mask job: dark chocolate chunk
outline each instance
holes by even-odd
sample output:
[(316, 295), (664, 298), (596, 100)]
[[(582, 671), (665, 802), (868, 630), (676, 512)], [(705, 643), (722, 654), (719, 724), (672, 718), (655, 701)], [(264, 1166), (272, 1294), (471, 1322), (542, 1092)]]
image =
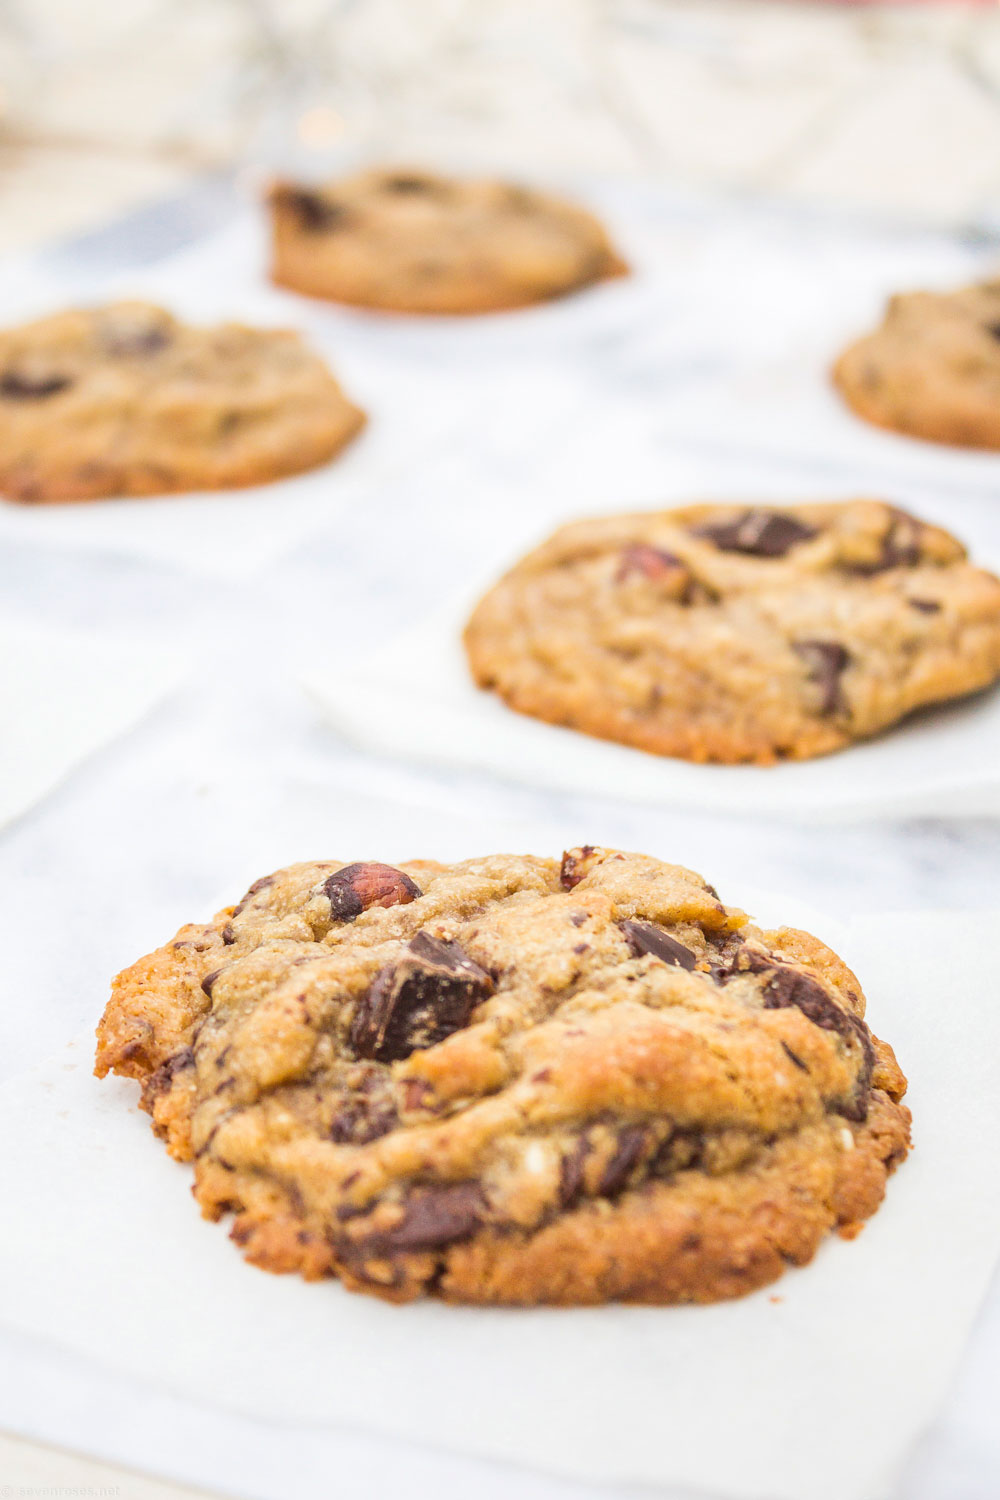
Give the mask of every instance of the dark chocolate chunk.
[(939, 601), (920, 598), (908, 598), (907, 603), (913, 608), (922, 613), (929, 614), (940, 612), (943, 607)]
[(698, 1166), (705, 1144), (705, 1134), (696, 1128), (676, 1129), (658, 1148), (648, 1166), (648, 1174), (652, 1177), (668, 1177), (679, 1171)]
[(494, 980), (455, 943), (441, 941), (421, 931), (412, 940), (400, 959), (381, 968), (367, 994), (358, 1003), (351, 1027), (350, 1042), (358, 1056), (385, 1062), (403, 1059), (416, 1050), (430, 1048), (467, 1024), (474, 1007), (494, 993)]
[(626, 1186), (629, 1175), (640, 1159), (647, 1143), (648, 1133), (644, 1126), (633, 1126), (626, 1128), (619, 1133), (617, 1146), (602, 1175), (598, 1191), (604, 1196), (615, 1196)]
[(221, 973), (223, 973), (221, 968), (210, 972), (201, 980), (201, 987), (206, 996), (211, 998), (213, 986)]
[(764, 1007), (769, 1009), (797, 1007), (816, 1025), (846, 1035), (850, 1030), (851, 1014), (837, 1003), (818, 980), (778, 958), (747, 946), (741, 948), (735, 956), (728, 977), (738, 977), (742, 974), (771, 974), (763, 989)]
[[(846, 1036), (851, 1030), (849, 1013), (837, 1003), (817, 980), (802, 972), (790, 967), (779, 965), (773, 968), (772, 976), (763, 991), (764, 1007), (769, 1010), (793, 1006), (798, 1009), (815, 1025)], [(765, 966), (772, 967), (769, 961)]]
[(850, 663), (850, 655), (840, 643), (815, 640), (793, 641), (793, 649), (806, 663), (810, 679), (820, 688), (820, 711), (825, 717), (845, 710), (847, 706), (842, 692), (841, 675)]
[(328, 1132), (329, 1139), (337, 1143), (366, 1144), (387, 1134), (399, 1124), (398, 1115), (390, 1100), (372, 1101), (362, 1097), (350, 1099), (334, 1116)]
[(147, 1104), (152, 1100), (169, 1090), (176, 1074), (195, 1065), (195, 1054), (192, 1046), (186, 1046), (166, 1059), (147, 1079), (143, 1088), (143, 1101)]
[(163, 327), (153, 327), (129, 329), (124, 327), (108, 329), (104, 339), (105, 346), (112, 355), (123, 357), (136, 356), (146, 356), (166, 348), (172, 341), (170, 333)]
[(645, 544), (632, 544), (625, 548), (621, 554), (616, 580), (620, 582), (637, 575), (653, 581), (663, 579), (672, 574), (676, 576), (689, 573), (682, 559), (674, 554)]
[(721, 550), (765, 558), (782, 558), (795, 546), (814, 538), (818, 532), (787, 513), (757, 509), (749, 509), (730, 522), (706, 525), (695, 529), (695, 534), (710, 540)]
[(924, 529), (922, 523), (904, 511), (892, 506), (890, 524), (882, 540), (879, 558), (870, 563), (852, 564), (849, 570), (867, 577), (899, 566), (914, 566), (921, 561), (921, 538)]
[(418, 1079), (407, 1079), (402, 1082), (403, 1102), (403, 1107), (409, 1111), (431, 1108), (434, 1092), (433, 1087), (428, 1082)]
[(57, 374), (45, 375), (32, 375), (15, 371), (8, 371), (0, 375), (0, 397), (13, 400), (30, 400), (43, 399), (66, 390), (74, 383), (71, 377)]
[(299, 188), (281, 187), (273, 195), (276, 202), (292, 211), (297, 218), (301, 227), (309, 232), (323, 232), (345, 223), (349, 217), (347, 208), (315, 192)]
[(584, 1186), (584, 1169), (587, 1157), (590, 1153), (590, 1147), (587, 1138), (581, 1135), (568, 1153), (562, 1157), (560, 1165), (560, 1183), (559, 1194), (561, 1206), (565, 1208), (571, 1206), (579, 1196)]
[(669, 965), (680, 967), (687, 970), (694, 970), (697, 962), (696, 956), (690, 949), (668, 934), (661, 927), (648, 922), (625, 920), (619, 924), (634, 955), (650, 954)]
[(595, 846), (586, 845), (571, 851), (564, 852), (561, 863), (560, 882), (564, 889), (569, 890), (575, 887), (584, 877), (586, 872), (580, 869), (581, 863), (587, 860), (594, 852)]
[(861, 1061), (854, 1096), (849, 1100), (833, 1106), (836, 1112), (852, 1120), (863, 1121), (867, 1114), (867, 1097), (876, 1060), (869, 1030), (863, 1021), (835, 1001), (817, 980), (770, 957), (748, 949), (743, 952), (750, 957), (742, 971), (760, 973), (772, 970), (772, 976), (762, 992), (765, 1010), (795, 1006), (816, 1026), (836, 1033), (849, 1043), (857, 1045), (861, 1053)]
[(439, 185), (431, 179), (414, 174), (394, 174), (383, 177), (380, 185), (383, 191), (400, 194), (414, 194), (434, 191)]
[[(274, 881), (274, 875), (268, 875), (258, 879), (252, 883), (232, 912), (233, 917), (240, 915), (256, 894), (270, 887)], [(226, 939), (224, 934), (224, 940), (228, 942), (234, 941), (234, 937)]]
[(406, 1202), (404, 1219), (392, 1229), (362, 1242), (363, 1248), (370, 1253), (392, 1251), (412, 1252), (438, 1248), (469, 1237), (482, 1221), (484, 1202), (480, 1185), (473, 1180), (446, 1187), (436, 1187), (414, 1192)]
[(269, 874), (255, 880), (248, 888), (241, 900), (241, 905), (245, 905), (250, 899), (261, 891), (270, 887), (274, 883), (275, 875)]
[(782, 1039), (781, 1046), (795, 1067), (803, 1071), (809, 1072), (808, 1066), (805, 1063)]
[(329, 900), (333, 919), (339, 921), (353, 921), (364, 911), (373, 906), (388, 907), (408, 904), (423, 894), (419, 887), (400, 870), (380, 863), (356, 863), (345, 867), (328, 877), (323, 886), (323, 890)]

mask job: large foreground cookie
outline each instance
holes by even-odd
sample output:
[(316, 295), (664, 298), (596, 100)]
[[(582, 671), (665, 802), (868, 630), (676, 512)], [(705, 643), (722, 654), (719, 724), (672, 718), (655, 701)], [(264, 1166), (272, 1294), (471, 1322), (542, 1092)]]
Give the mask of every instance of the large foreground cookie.
[(433, 314), (475, 313), (515, 308), (546, 300), (625, 271), (598, 220), (582, 209), (536, 191), (488, 180), (457, 180), (418, 171), (370, 171), (317, 188), (283, 183), (271, 191), (270, 204), (273, 221), (273, 276), (277, 282), (306, 294), (370, 308)]
[(890, 299), (882, 326), (849, 347), (835, 363), (833, 378), (853, 411), (877, 425), (938, 442), (986, 449), (1000, 449), (1000, 279), (946, 294), (926, 292), (897, 295)]
[(196, 1196), (207, 1218), (235, 1215), (231, 1236), (257, 1266), (315, 1277), (337, 1275), (350, 1287), (400, 1301), (428, 1292), (451, 1300), (494, 1303), (703, 1302), (740, 1295), (807, 1261), (833, 1227), (850, 1237), (881, 1202), (887, 1175), (908, 1151), (910, 1113), (899, 1102), (906, 1086), (890, 1048), (868, 1032), (860, 984), (831, 950), (803, 931), (759, 931), (691, 871), (639, 855), (582, 847), (557, 860), (499, 855), (454, 865), (302, 863), (255, 882), (239, 905), (192, 927), (118, 977), (98, 1033), (97, 1074), (113, 1070), (142, 1082), (142, 1101), (173, 1156), (194, 1162)]
[(915, 709), (980, 689), (1000, 677), (1000, 580), (968, 564), (959, 541), (882, 502), (860, 501), (769, 509), (715, 505), (586, 521), (564, 527), (511, 570), (479, 603), (466, 629), (465, 642), (474, 678), (521, 712), (653, 752), (703, 761), (766, 763), (823, 754), (884, 729)]
[(138, 302), (124, 302), (98, 308), (69, 311), (0, 333), (0, 494), (22, 501), (73, 500), (250, 485), (317, 466), (330, 458), (360, 430), (365, 415), (349, 401), (324, 363), (294, 332), (226, 324), (213, 327), (189, 327), (158, 307)]

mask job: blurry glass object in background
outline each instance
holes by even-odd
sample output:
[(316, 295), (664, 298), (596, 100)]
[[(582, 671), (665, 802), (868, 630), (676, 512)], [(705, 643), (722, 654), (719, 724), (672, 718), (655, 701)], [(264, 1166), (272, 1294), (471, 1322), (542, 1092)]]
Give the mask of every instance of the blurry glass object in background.
[(756, 0), (174, 0), (0, 0), (0, 247), (56, 227), (97, 220), (137, 197), (151, 197), (195, 171), (236, 166), (320, 173), (356, 156), (500, 167), (535, 175), (650, 174), (701, 187), (755, 191), (923, 222), (992, 222), (1000, 201), (1000, 6), (959, 1), (875, 6)]

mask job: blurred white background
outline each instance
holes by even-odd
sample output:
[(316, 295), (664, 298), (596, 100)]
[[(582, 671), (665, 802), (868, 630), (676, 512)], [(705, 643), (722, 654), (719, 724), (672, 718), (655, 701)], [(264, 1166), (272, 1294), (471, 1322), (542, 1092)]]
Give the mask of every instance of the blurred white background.
[(1000, 7), (957, 0), (918, 4), (856, 5), (759, 0), (195, 0), (0, 0), (0, 251), (102, 223), (110, 214), (170, 191), (195, 171), (299, 160), (320, 170), (334, 150), (454, 161), (459, 141), (463, 158), (556, 173), (664, 175), (683, 184), (785, 195), (812, 205), (868, 211), (914, 223), (973, 225), (1000, 220)]

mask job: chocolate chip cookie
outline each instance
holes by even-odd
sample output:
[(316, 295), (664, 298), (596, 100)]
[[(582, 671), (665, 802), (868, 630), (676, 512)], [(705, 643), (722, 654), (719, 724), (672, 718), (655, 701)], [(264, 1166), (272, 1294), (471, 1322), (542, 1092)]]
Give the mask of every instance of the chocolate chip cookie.
[(1000, 280), (993, 280), (951, 293), (918, 292), (891, 297), (881, 326), (849, 347), (835, 363), (832, 378), (855, 413), (877, 425), (936, 442), (983, 449), (1000, 449)]
[(306, 294), (371, 308), (426, 314), (469, 314), (516, 308), (547, 300), (626, 271), (598, 220), (584, 210), (537, 191), (491, 180), (461, 180), (413, 170), (376, 170), (316, 187), (281, 183), (270, 192), (273, 228), (273, 277), (276, 282)]
[(908, 1153), (910, 1113), (900, 1102), (907, 1085), (890, 1048), (868, 1031), (861, 985), (836, 955), (810, 934), (786, 928), (762, 932), (691, 871), (640, 855), (582, 846), (557, 859), (500, 855), (453, 864), (301, 863), (261, 879), (210, 923), (183, 927), (173, 941), (119, 975), (98, 1031), (97, 1071), (137, 1078), (154, 1128), (177, 1160), (194, 1162), (195, 1194), (207, 1218), (233, 1217), (231, 1235), (251, 1262), (272, 1271), (339, 1277), (347, 1287), (401, 1302), (428, 1293), (453, 1301), (503, 1304), (709, 1301), (741, 1295), (808, 1261), (830, 1229), (851, 1237), (882, 1200), (888, 1173)]
[(139, 302), (121, 302), (102, 307), (67, 311), (0, 333), (0, 494), (24, 502), (63, 501), (252, 485), (318, 466), (336, 454), (363, 426), (365, 415), (347, 398), (320, 357), (308, 349), (296, 332), (228, 324), (211, 327), (189, 327), (158, 307)]
[(565, 526), (508, 572), (476, 607), (464, 635), (474, 680), (522, 713), (652, 752), (698, 761), (770, 763), (822, 755), (885, 729), (915, 709), (982, 689), (1000, 677), (1000, 580), (968, 564), (963, 546), (946, 532), (883, 502), (860, 500), (779, 508), (709, 505), (591, 520)]

